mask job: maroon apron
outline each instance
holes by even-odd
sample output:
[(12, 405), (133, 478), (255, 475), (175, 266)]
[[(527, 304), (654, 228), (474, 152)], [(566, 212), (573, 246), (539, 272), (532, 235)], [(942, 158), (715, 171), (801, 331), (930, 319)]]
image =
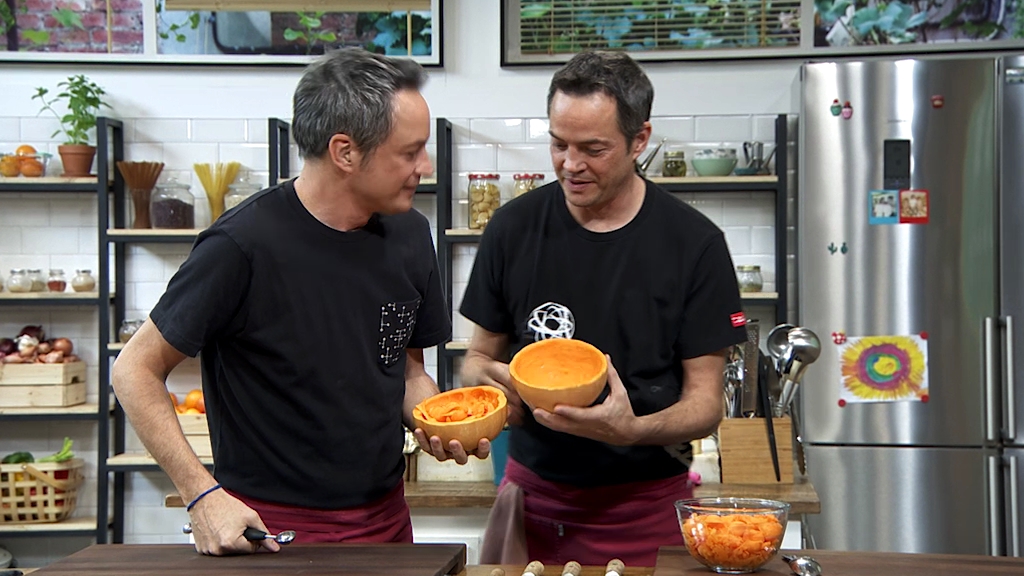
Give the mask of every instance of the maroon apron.
[(503, 482), (512, 482), (522, 488), (524, 512), (523, 519), (530, 560), (538, 560), (546, 564), (559, 565), (574, 560), (583, 565), (604, 565), (613, 558), (619, 558), (628, 566), (655, 566), (659, 546), (683, 546), (683, 541), (674, 506), (674, 501), (692, 497), (692, 486), (686, 474), (665, 479), (587, 488), (546, 481), (510, 457), (507, 462)]
[(290, 506), (257, 500), (229, 491), (229, 493), (257, 512), (272, 535), (287, 530), (294, 530), (296, 534), (295, 543), (347, 542), (374, 543), (413, 543), (413, 534), (409, 508), (404, 497), (404, 484), (401, 480), (396, 487), (383, 497), (362, 506), (337, 510), (323, 510)]

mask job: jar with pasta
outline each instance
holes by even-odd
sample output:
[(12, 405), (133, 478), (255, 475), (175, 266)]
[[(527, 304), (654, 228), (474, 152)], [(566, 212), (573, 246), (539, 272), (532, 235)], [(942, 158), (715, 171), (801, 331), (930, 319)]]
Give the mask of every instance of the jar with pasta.
[(513, 178), (515, 182), (514, 187), (513, 197), (518, 197), (535, 188), (536, 188), (543, 184), (544, 174), (533, 174), (523, 173), (521, 174), (515, 174)]
[(468, 225), (470, 229), (481, 230), (486, 226), (495, 211), (500, 205), (500, 189), (498, 185), (500, 174), (483, 174), (475, 173), (469, 175), (469, 220)]

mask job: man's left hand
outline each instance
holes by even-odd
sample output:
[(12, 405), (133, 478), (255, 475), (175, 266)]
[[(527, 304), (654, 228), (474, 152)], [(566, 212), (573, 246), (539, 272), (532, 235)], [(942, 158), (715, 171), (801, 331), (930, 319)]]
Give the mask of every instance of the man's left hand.
[(635, 431), (638, 420), (633, 411), (626, 389), (612, 363), (610, 356), (606, 356), (608, 363), (608, 376), (609, 394), (602, 403), (589, 407), (576, 407), (564, 405), (556, 405), (552, 413), (539, 408), (533, 410), (534, 418), (541, 424), (553, 430), (591, 439), (613, 445), (624, 446), (635, 444)]

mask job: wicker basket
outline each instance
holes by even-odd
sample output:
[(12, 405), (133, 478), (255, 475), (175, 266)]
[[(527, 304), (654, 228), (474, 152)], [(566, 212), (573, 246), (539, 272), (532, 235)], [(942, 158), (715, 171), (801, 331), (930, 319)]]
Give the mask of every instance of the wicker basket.
[(75, 458), (64, 462), (54, 463), (0, 464), (0, 525), (8, 523), (48, 523), (57, 522), (67, 519), (76, 507), (78, 490), (84, 482), (84, 463), (82, 459)]

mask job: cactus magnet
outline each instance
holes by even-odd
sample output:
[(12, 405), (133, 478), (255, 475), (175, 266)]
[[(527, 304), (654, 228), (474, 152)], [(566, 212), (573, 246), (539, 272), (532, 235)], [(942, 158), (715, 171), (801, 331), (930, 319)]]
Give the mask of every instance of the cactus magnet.
[(847, 100), (842, 107), (841, 111), (841, 115), (843, 119), (847, 119), (847, 120), (851, 118), (853, 113), (853, 109), (851, 103)]
[(830, 110), (832, 115), (837, 117), (841, 114), (842, 107), (838, 99), (834, 99), (832, 105), (831, 103)]

